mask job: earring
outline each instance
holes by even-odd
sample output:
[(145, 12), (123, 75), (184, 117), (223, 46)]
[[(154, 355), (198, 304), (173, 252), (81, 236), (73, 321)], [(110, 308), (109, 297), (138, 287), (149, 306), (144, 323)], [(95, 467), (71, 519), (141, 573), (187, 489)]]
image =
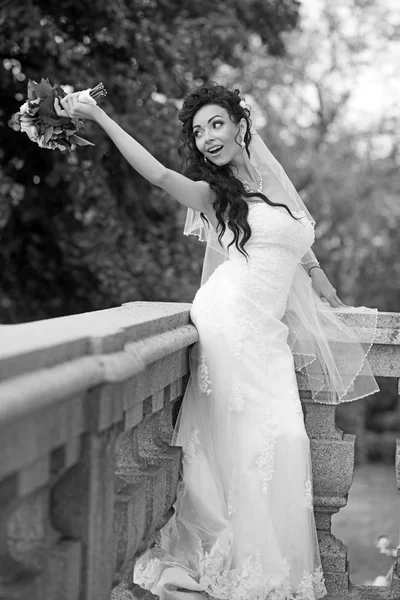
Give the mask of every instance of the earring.
[(207, 163), (208, 161), (206, 156), (204, 156), (204, 162)]
[(245, 142), (244, 141), (243, 139), (240, 144), (242, 148), (242, 150), (244, 150), (246, 146)]

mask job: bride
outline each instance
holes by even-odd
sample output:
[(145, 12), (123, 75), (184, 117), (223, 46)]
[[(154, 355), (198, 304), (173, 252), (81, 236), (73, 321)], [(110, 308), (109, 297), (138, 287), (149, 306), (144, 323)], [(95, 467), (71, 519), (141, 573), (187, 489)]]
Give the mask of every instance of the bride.
[(251, 127), (250, 111), (237, 90), (233, 91), (214, 83), (195, 90), (185, 100), (179, 117), (187, 154), (183, 175), (166, 168), (97, 106), (81, 103), (73, 93), (54, 105), (59, 115), (96, 120), (134, 169), (188, 208), (184, 233), (194, 234), (207, 243), (201, 284), (189, 312), (200, 338), (190, 351), (190, 376), (172, 442), (183, 448), (182, 473), (172, 517), (161, 531), (155, 547), (147, 550), (135, 563), (134, 582), (164, 600), (197, 600), (203, 598), (231, 600), (316, 600), (326, 595), (313, 512), (312, 480), (309, 439), (306, 434), (295, 371), (304, 379), (314, 401), (335, 403), (354, 400), (378, 390), (366, 358), (370, 346), (362, 346), (329, 307), (344, 307), (311, 250), (314, 239), (314, 222), (284, 171)]

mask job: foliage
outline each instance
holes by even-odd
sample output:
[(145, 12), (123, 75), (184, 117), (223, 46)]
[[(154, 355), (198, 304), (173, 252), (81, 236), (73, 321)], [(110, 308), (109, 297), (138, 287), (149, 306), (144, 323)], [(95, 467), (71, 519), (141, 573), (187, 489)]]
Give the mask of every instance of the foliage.
[(70, 156), (39, 148), (11, 127), (10, 119), (25, 99), (27, 81), (48, 77), (53, 83), (70, 84), (75, 89), (91, 88), (101, 80), (105, 83), (109, 96), (101, 104), (113, 118), (168, 167), (179, 169), (177, 113), (179, 102), (191, 87), (212, 78), (216, 68), (223, 63), (238, 67), (252, 35), (258, 33), (265, 53), (283, 55), (285, 32), (297, 24), (298, 4), (297, 0), (235, 0), (182, 2), (178, 0), (124, 0), (109, 3), (104, 0), (52, 2), (27, 0), (16, 3), (10, 1), (3, 3), (0, 15), (1, 39), (0, 127), (2, 142), (0, 153), (0, 244), (1, 275), (0, 318), (3, 322), (16, 322), (104, 308), (133, 300), (191, 301), (198, 284), (202, 250), (196, 240), (185, 239), (182, 232), (185, 209), (151, 186), (131, 169), (109, 140), (92, 123), (85, 126), (85, 135), (96, 144), (94, 148), (81, 148)]
[[(258, 38), (253, 39), (243, 58), (245, 67), (220, 67), (216, 78), (228, 85), (241, 84), (245, 98), (253, 107), (253, 117), (260, 133), (291, 176), (317, 223), (315, 252), (342, 300), (350, 305), (376, 307), (381, 311), (400, 312), (400, 204), (399, 146), (400, 112), (398, 100), (398, 43), (400, 28), (398, 12), (390, 1), (350, 0), (345, 3), (333, 3), (328, 0), (314, 0), (309, 14), (302, 19), (300, 30), (295, 30), (287, 40), (285, 57), (276, 59), (263, 53)], [(398, 403), (397, 389), (392, 380), (379, 379), (381, 392), (372, 397), (338, 407), (338, 425), (348, 432), (357, 434), (356, 454), (357, 460), (394, 458), (394, 438), (400, 430), (400, 422), (391, 412)], [(379, 437), (382, 430), (387, 432), (386, 437)]]
[[(398, 235), (400, 224), (399, 196), (400, 192), (399, 151), (400, 111), (396, 96), (390, 96), (390, 85), (397, 81), (399, 61), (394, 58), (400, 27), (397, 10), (386, 7), (391, 3), (354, 0), (340, 6), (325, 0), (312, 2), (312, 14), (319, 10), (318, 17), (310, 22), (302, 21), (301, 30), (293, 32), (287, 42), (287, 51), (284, 59), (265, 56), (256, 37), (246, 51), (243, 61), (246, 67), (220, 68), (217, 77), (223, 83), (234, 86), (240, 82), (247, 100), (253, 105), (256, 124), (258, 114), (267, 115), (267, 122), (260, 120), (258, 129), (291, 176), (317, 222), (315, 252), (343, 300), (347, 304), (372, 306), (384, 311), (400, 311), (400, 239)], [(373, 100), (363, 99), (360, 93), (364, 80), (373, 78), (375, 85)], [(378, 85), (387, 90), (387, 98), (378, 95)]]

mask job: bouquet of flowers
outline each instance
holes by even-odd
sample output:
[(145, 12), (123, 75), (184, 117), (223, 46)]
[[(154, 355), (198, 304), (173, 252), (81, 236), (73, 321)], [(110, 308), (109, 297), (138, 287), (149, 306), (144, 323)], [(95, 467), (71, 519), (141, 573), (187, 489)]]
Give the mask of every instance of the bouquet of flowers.
[[(58, 148), (62, 151), (70, 151), (75, 150), (77, 145), (95, 145), (76, 134), (83, 126), (83, 120), (58, 116), (54, 109), (55, 98), (61, 99), (67, 94), (59, 84), (52, 85), (49, 80), (42, 78), (39, 84), (29, 79), (27, 94), (27, 100), (12, 118), (18, 129), (26, 133), (30, 139), (43, 148), (52, 149)], [(107, 94), (102, 82), (94, 88), (81, 91), (79, 97), (79, 101), (96, 104), (97, 99)]]

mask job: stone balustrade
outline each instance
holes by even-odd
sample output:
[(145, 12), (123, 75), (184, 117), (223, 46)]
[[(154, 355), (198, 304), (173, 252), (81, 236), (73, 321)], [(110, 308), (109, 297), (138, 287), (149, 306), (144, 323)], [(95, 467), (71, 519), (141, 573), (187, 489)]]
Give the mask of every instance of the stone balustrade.
[[(188, 350), (197, 340), (197, 332), (189, 318), (190, 304), (135, 302), (113, 309), (19, 325), (0, 326), (0, 600), (122, 600), (149, 599), (153, 596), (132, 584), (132, 569), (135, 557), (154, 541), (160, 527), (169, 519), (178, 481), (181, 449), (169, 446), (174, 424), (189, 376)], [(335, 425), (335, 406), (312, 403), (299, 381), (307, 431), (311, 441), (314, 478), (314, 506), (322, 559), (330, 600), (400, 598), (400, 552), (397, 559), (391, 589), (349, 585), (346, 547), (331, 534), (331, 517), (346, 504), (354, 469), (354, 436), (342, 433)], [(370, 357), (375, 375), (400, 378), (400, 314), (379, 313), (378, 332)], [(356, 330), (361, 340), (366, 336), (368, 326), (356, 311), (342, 317)], [(400, 489), (400, 444), (396, 459), (397, 482)]]

